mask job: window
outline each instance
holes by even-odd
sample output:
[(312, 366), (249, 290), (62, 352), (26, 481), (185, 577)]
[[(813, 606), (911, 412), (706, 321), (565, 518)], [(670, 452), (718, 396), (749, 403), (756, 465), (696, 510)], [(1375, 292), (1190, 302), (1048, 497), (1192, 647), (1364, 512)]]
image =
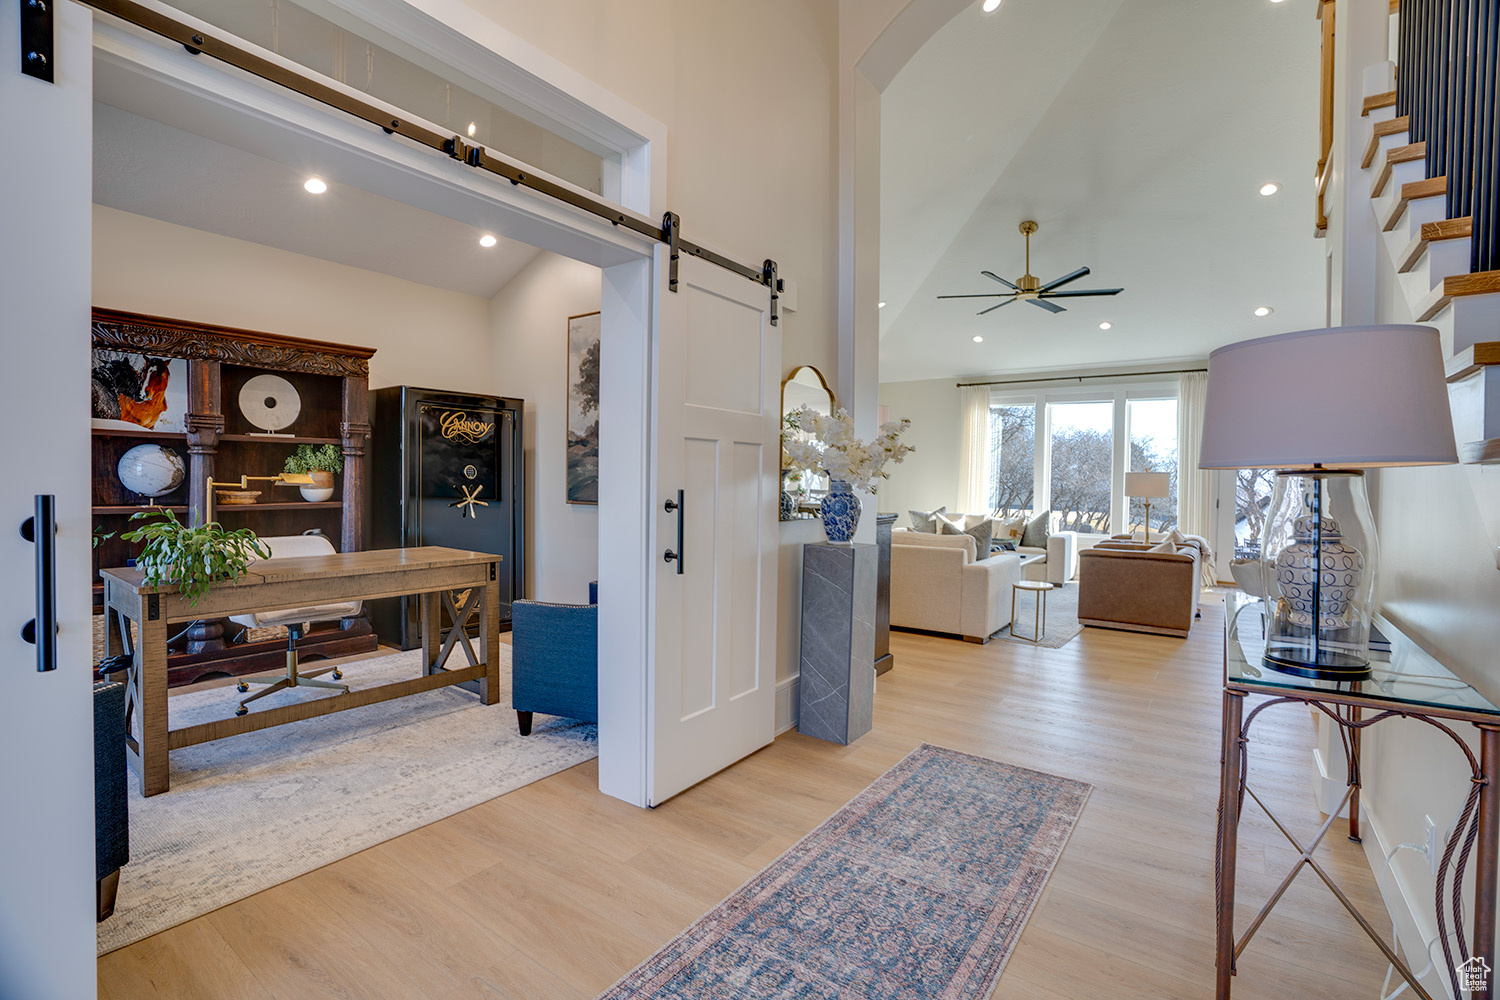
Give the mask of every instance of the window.
[(1035, 406), (1029, 405), (992, 405), (990, 412), (991, 480), (990, 507), (1007, 520), (1032, 515), (1035, 484)]
[(1102, 535), (1114, 532), (1141, 532), (1145, 526), (1145, 502), (1123, 496), (1126, 471), (1162, 471), (1170, 476), (1169, 497), (1151, 500), (1150, 525), (1153, 537), (1177, 524), (1178, 403), (1175, 384), (1134, 383), (1085, 389), (1065, 388), (1022, 394), (996, 392), (992, 397), (990, 413), (991, 504), (998, 517), (1014, 518), (1051, 510), (1052, 529)]
[[(1150, 500), (1150, 528), (1153, 535), (1168, 531), (1177, 524), (1177, 478), (1178, 472), (1177, 399), (1127, 399), (1127, 425), (1129, 429), (1129, 472), (1165, 472), (1170, 476), (1168, 498)], [(1144, 531), (1147, 500), (1128, 497), (1129, 503), (1127, 532)]]
[(1050, 508), (1058, 517), (1057, 529), (1102, 534), (1109, 533), (1111, 524), (1113, 467), (1113, 403), (1109, 402), (1048, 403), (1050, 489), (1049, 496)]
[(1261, 536), (1276, 474), (1275, 470), (1261, 469), (1242, 469), (1235, 472), (1235, 490), (1234, 559), (1258, 559), (1261, 554)]

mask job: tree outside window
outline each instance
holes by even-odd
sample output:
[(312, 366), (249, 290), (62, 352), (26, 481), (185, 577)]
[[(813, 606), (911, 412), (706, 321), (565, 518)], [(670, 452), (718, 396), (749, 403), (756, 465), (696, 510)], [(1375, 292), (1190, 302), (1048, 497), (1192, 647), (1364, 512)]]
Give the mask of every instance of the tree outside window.
[(991, 481), (989, 495), (990, 508), (1006, 521), (1033, 515), (1035, 484), (1035, 406), (1027, 405), (992, 405), (990, 412)]
[(1113, 453), (1113, 402), (1085, 402), (1047, 404), (1050, 433), (1050, 489), (1051, 509), (1058, 517), (1060, 530), (1105, 534), (1110, 532)]
[[(1178, 524), (1178, 470), (1177, 399), (1133, 399), (1127, 401), (1127, 425), (1129, 429), (1129, 472), (1164, 472), (1169, 474), (1169, 497), (1150, 500), (1150, 528), (1153, 536), (1170, 530)], [(1128, 498), (1128, 532), (1134, 533), (1145, 529), (1146, 499)]]

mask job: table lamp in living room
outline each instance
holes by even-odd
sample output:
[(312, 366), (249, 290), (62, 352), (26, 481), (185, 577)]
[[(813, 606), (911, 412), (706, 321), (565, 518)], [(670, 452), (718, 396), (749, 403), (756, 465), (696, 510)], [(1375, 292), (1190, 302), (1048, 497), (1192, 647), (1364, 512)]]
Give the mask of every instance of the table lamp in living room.
[(1150, 544), (1150, 500), (1155, 499), (1164, 499), (1170, 496), (1170, 474), (1165, 472), (1126, 472), (1125, 477), (1125, 493), (1127, 497), (1145, 499), (1145, 541)]
[(1347, 682), (1369, 677), (1368, 641), (1378, 564), (1378, 544), (1365, 486), (1365, 468), (1456, 463), (1457, 457), (1438, 331), (1431, 327), (1384, 325), (1317, 329), (1251, 340), (1221, 348), (1211, 353), (1199, 469), (1278, 469), (1261, 539), (1261, 573), (1266, 610), (1265, 666), (1301, 676)]

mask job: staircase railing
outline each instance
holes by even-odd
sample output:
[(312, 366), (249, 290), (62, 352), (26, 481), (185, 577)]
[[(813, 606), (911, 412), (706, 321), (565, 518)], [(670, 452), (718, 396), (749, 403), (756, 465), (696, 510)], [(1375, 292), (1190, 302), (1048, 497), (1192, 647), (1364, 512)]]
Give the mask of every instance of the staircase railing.
[(1426, 172), (1429, 177), (1446, 176), (1447, 216), (1472, 218), (1472, 271), (1500, 270), (1500, 145), (1500, 112), (1496, 103), (1497, 58), (1500, 54), (1500, 5), (1494, 0), (1401, 0), (1399, 10), (1396, 115), (1409, 115), (1409, 140), (1426, 143)]

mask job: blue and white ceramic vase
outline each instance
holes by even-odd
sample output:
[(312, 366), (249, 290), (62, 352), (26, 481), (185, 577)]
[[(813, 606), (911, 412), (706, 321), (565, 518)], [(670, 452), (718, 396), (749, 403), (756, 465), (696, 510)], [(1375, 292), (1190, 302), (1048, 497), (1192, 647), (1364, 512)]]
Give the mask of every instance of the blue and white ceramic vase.
[(788, 474), (784, 469), (781, 474), (781, 487), (779, 501), (779, 520), (788, 521), (794, 519), (797, 508), (796, 500), (789, 489)]
[(1294, 542), (1279, 554), (1276, 561), (1277, 581), (1281, 595), (1290, 605), (1290, 620), (1298, 626), (1311, 627), (1314, 622), (1314, 591), (1316, 582), (1319, 600), (1317, 627), (1321, 629), (1348, 628), (1350, 606), (1356, 599), (1365, 560), (1361, 552), (1343, 540), (1338, 521), (1330, 517), (1321, 517), (1321, 546), (1316, 555), (1314, 543), (1314, 520), (1310, 515), (1295, 518), (1293, 530)]
[(847, 482), (832, 479), (829, 492), (821, 503), (821, 517), (827, 538), (830, 544), (851, 545), (862, 510), (862, 503)]

